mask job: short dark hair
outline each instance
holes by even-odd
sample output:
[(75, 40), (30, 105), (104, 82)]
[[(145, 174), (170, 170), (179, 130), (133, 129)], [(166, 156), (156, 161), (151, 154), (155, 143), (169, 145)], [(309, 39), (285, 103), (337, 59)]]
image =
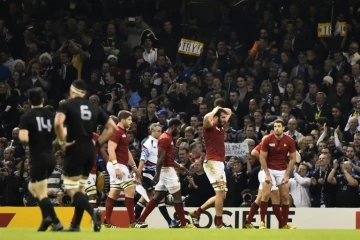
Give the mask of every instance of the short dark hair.
[(282, 126), (285, 126), (285, 124), (283, 120), (282, 119), (278, 119), (274, 121), (274, 126), (277, 122), (278, 123), (282, 124)]
[(215, 100), (214, 105), (217, 106), (221, 107), (225, 107), (225, 100), (223, 98), (219, 98)]
[(38, 106), (42, 104), (44, 99), (44, 93), (43, 89), (39, 87), (34, 87), (36, 88), (31, 88), (28, 93), (30, 104), (33, 106)]
[(174, 118), (170, 119), (170, 120), (168, 124), (168, 128), (170, 128), (174, 126), (180, 126), (181, 125), (181, 121), (177, 119)]
[(72, 85), (76, 88), (80, 90), (85, 91), (87, 90), (87, 85), (85, 81), (80, 79), (73, 81)]
[(120, 121), (124, 119), (126, 119), (131, 116), (132, 116), (132, 113), (128, 111), (124, 110), (123, 110), (119, 112), (118, 115), (118, 120)]

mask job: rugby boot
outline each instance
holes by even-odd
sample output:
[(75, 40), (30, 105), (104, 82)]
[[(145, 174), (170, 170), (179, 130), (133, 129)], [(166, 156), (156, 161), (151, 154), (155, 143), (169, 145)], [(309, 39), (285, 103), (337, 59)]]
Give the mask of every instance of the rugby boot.
[(46, 231), (48, 228), (52, 223), (52, 219), (49, 217), (47, 217), (43, 219), (39, 228), (38, 231)]
[(99, 232), (101, 230), (101, 226), (102, 224), (101, 219), (102, 211), (98, 209), (96, 210), (94, 210), (93, 216), (92, 220), (93, 218), (93, 228), (94, 232)]
[(254, 224), (249, 223), (251, 224), (249, 224), (245, 221), (243, 225), (243, 228), (248, 229), (254, 229), (256, 228), (252, 225)]
[(197, 227), (191, 224), (188, 224), (188, 223), (184, 226), (180, 226), (180, 228), (197, 228)]
[(284, 225), (281, 229), (291, 229), (292, 230), (297, 229), (297, 227), (289, 224)]
[(264, 222), (261, 222), (259, 228), (260, 229), (266, 229), (265, 224)]
[(63, 230), (64, 227), (63, 226), (61, 223), (62, 222), (58, 222), (58, 223), (52, 225), (51, 231), (59, 231)]
[(199, 228), (199, 224), (200, 216), (198, 216), (196, 215), (196, 211), (192, 211), (188, 213), (190, 214), (189, 215), (191, 218), (192, 222), (195, 227)]
[(148, 226), (149, 225), (145, 223), (140, 221), (138, 221), (134, 223), (134, 227), (132, 228), (147, 228)]
[(170, 225), (169, 223), (169, 228), (179, 228), (180, 224), (180, 221), (178, 220), (171, 220)]
[(224, 224), (216, 225), (216, 228), (221, 229), (231, 229), (232, 227), (223, 223)]
[(68, 229), (63, 229), (62, 232), (80, 232), (80, 227), (79, 225), (71, 224), (71, 222)]

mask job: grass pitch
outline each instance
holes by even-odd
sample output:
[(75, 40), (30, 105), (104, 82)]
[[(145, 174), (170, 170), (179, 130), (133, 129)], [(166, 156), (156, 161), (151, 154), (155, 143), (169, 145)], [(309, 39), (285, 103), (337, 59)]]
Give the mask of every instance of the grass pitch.
[(318, 240), (324, 239), (328, 240), (349, 239), (355, 239), (360, 237), (360, 231), (356, 230), (306, 230), (302, 229), (296, 230), (273, 230), (228, 229), (220, 230), (222, 229), (150, 229), (104, 229), (99, 233), (95, 233), (89, 229), (84, 229), (79, 233), (55, 232), (37, 232), (36, 229), (4, 228), (0, 230), (0, 239), (19, 240), (38, 240), (42, 239), (51, 240), (77, 240), (98, 240), (104, 239), (108, 240), (112, 239), (153, 240), (213, 240), (230, 240), (234, 239), (267, 240), (273, 239), (280, 240), (284, 239), (301, 240), (313, 239)]

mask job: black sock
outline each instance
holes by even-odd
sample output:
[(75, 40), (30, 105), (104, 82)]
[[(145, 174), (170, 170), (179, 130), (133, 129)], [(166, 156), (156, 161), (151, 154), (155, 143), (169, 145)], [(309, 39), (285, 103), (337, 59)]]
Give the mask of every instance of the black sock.
[(165, 219), (168, 223), (169, 224), (171, 223), (172, 219), (170, 217), (166, 207), (165, 203), (162, 203), (158, 204), (158, 207), (161, 213)]
[(50, 217), (53, 221), (54, 225), (55, 224), (59, 223), (59, 221), (57, 217), (53, 206), (49, 198), (45, 198), (43, 199), (38, 203), (46, 209), (47, 216), (51, 216)]
[[(48, 198), (44, 198), (44, 199), (38, 201), (39, 206), (41, 210), (42, 216), (43, 220), (44, 219), (48, 216), (49, 216), (48, 208), (47, 203), (48, 205), (47, 200), (49, 200)], [(50, 203), (51, 205), (51, 202)]]
[(86, 211), (90, 214), (91, 217), (93, 217), (94, 210), (88, 201), (87, 197), (82, 193), (80, 192), (76, 192), (74, 196), (74, 204), (76, 208), (79, 208), (78, 212), (77, 210), (76, 213), (76, 215), (81, 214), (80, 218), (81, 217), (82, 219), (82, 215), (80, 212), (80, 208), (82, 211), (83, 213), (84, 209)]
[(80, 226), (81, 221), (83, 216), (84, 210), (84, 208), (76, 206), (75, 209), (75, 216), (73, 224), (75, 226)]
[(135, 219), (138, 219), (141, 215), (142, 212), (144, 208), (145, 207), (143, 203), (139, 202), (137, 202), (137, 204), (135, 206)]

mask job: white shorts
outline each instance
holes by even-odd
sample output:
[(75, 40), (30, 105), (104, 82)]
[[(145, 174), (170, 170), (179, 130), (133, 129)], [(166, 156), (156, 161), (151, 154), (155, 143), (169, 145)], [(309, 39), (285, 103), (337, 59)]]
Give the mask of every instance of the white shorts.
[[(259, 185), (259, 190), (262, 190), (263, 186), (262, 188), (262, 183), (265, 182), (266, 175), (264, 170), (260, 170), (258, 175), (258, 179), (260, 184)], [(272, 191), (278, 190), (278, 187), (276, 185), (272, 185), (271, 190)]]
[(226, 184), (226, 176), (224, 162), (209, 160), (205, 160), (203, 166), (205, 172), (211, 184), (218, 182), (225, 182)]
[[(278, 170), (268, 169), (271, 177), (271, 183), (274, 188), (275, 185), (275, 187), (280, 184), (281, 184), (286, 171), (287, 170)], [(265, 181), (265, 177), (264, 177), (262, 182), (261, 183)]]
[(159, 181), (155, 187), (155, 191), (167, 191), (171, 194), (178, 192), (181, 188), (181, 185), (177, 174), (174, 168), (172, 167), (163, 167), (161, 170), (160, 174)]
[(110, 185), (113, 184), (120, 184), (129, 182), (133, 182), (133, 180), (131, 176), (128, 167), (125, 165), (117, 163), (122, 174), (122, 178), (120, 179), (116, 178), (115, 169), (114, 164), (113, 166), (112, 162), (108, 162), (107, 165), (107, 170), (109, 174), (110, 178)]
[(85, 189), (86, 189), (92, 186), (96, 186), (96, 174), (89, 174), (88, 178), (85, 185)]

